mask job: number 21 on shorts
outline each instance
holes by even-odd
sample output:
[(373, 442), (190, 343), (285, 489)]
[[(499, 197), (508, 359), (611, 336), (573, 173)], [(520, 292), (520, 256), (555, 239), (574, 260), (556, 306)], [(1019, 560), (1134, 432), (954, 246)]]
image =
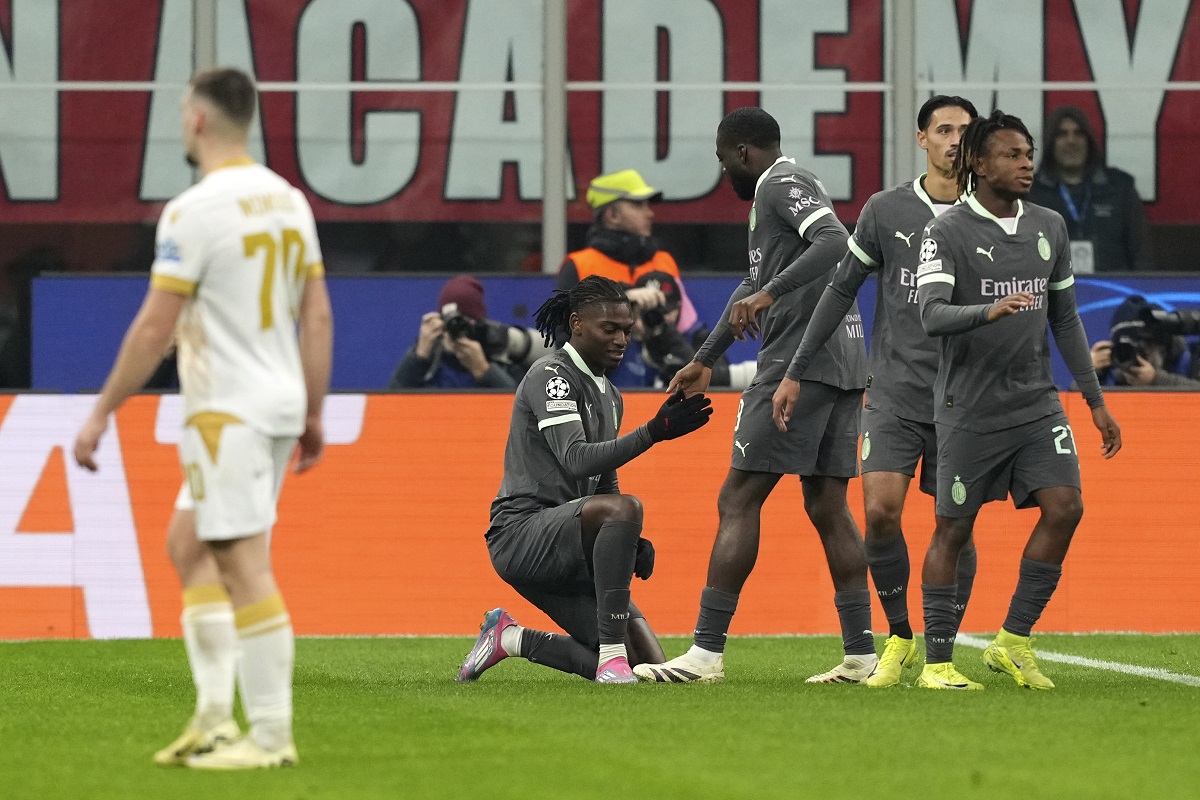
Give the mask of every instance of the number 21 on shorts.
[[(1077, 454), (1077, 449), (1072, 431), (1069, 425), (1059, 425), (1052, 428), (1052, 433), (1056, 435), (1054, 439), (1055, 451), (1060, 454)], [(1066, 441), (1070, 441), (1070, 447), (1066, 446)]]

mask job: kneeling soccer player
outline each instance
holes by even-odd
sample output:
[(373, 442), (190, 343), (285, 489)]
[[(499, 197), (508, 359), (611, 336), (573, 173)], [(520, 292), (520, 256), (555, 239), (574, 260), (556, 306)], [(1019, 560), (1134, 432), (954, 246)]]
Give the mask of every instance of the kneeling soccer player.
[(630, 663), (664, 660), (658, 640), (630, 598), (631, 577), (649, 578), (655, 555), (649, 540), (642, 539), (642, 507), (637, 498), (619, 492), (616, 469), (647, 451), (654, 443), (691, 433), (709, 422), (712, 402), (702, 395), (670, 397), (651, 421), (618, 438), (623, 410), (622, 396), (604, 375), (619, 366), (636, 319), (621, 284), (593, 275), (566, 292), (557, 292), (538, 310), (537, 327), (548, 339), (565, 329), (570, 339), (562, 348), (534, 363), (517, 389), (505, 453), (503, 482), (491, 509), (491, 524), (485, 536), (491, 560), (499, 576), (569, 633), (569, 637), (521, 627), (501, 608), (486, 614), (478, 640), (461, 667), (457, 681), (471, 682), (507, 656), (516, 656), (601, 683), (636, 683)]

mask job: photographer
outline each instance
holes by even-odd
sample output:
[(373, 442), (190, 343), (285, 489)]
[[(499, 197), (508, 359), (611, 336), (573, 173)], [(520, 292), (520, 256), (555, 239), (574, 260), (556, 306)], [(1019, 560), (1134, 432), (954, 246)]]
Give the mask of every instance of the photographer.
[(482, 388), (514, 390), (531, 362), (545, 353), (540, 337), (534, 337), (524, 328), (510, 326), (488, 319), (482, 284), (473, 277), (462, 275), (451, 279), (442, 288), (438, 297), (438, 311), (423, 314), (416, 344), (407, 351), (395, 370), (388, 387), (392, 389), (435, 388)]
[(1132, 295), (1121, 303), (1114, 312), (1110, 327), (1111, 340), (1099, 341), (1091, 347), (1092, 363), (1102, 384), (1135, 387), (1166, 387), (1184, 390), (1200, 390), (1200, 345), (1190, 344), (1184, 337), (1200, 333), (1200, 312), (1193, 310), (1170, 312), (1138, 295)]
[[(694, 342), (705, 340), (709, 330), (701, 325), (692, 336), (686, 336), (678, 330), (682, 299), (678, 278), (666, 273), (654, 271), (639, 276), (632, 291), (646, 290), (662, 295), (662, 302), (648, 308), (636, 307), (637, 317), (631, 337), (632, 341), (619, 368), (609, 375), (612, 382), (619, 387), (665, 387), (679, 370), (693, 359), (695, 352)], [(722, 356), (713, 366), (713, 377), (710, 385), (744, 387), (753, 379), (756, 364), (752, 361), (732, 365)]]
[[(679, 368), (690, 361), (697, 345), (709, 335), (688, 298), (676, 262), (670, 254), (660, 248), (652, 234), (654, 214), (650, 204), (661, 199), (662, 193), (647, 184), (637, 171), (629, 169), (596, 177), (589, 186), (585, 197), (596, 218), (588, 232), (585, 248), (568, 254), (560, 268), (556, 288), (567, 291), (589, 276), (598, 275), (621, 283), (638, 317), (632, 341), (642, 347), (629, 347), (619, 369), (609, 377), (615, 385), (626, 388), (665, 385)], [(753, 377), (756, 366), (755, 360), (732, 365), (723, 357), (714, 365), (711, 386), (745, 387)]]

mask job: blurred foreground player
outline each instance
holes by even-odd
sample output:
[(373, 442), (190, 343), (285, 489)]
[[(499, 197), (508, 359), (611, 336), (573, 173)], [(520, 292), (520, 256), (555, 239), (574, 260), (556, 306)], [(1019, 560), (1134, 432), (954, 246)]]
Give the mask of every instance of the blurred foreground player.
[(507, 656), (516, 656), (600, 683), (636, 683), (630, 663), (664, 660), (660, 644), (641, 613), (629, 599), (632, 575), (649, 579), (655, 562), (651, 542), (642, 538), (642, 506), (636, 497), (620, 493), (616, 470), (659, 442), (691, 433), (709, 422), (712, 402), (702, 395), (670, 397), (651, 421), (618, 438), (623, 411), (622, 396), (605, 375), (621, 363), (635, 320), (625, 287), (607, 278), (591, 275), (568, 291), (558, 291), (537, 311), (537, 325), (548, 341), (566, 332), (569, 338), (563, 348), (535, 362), (517, 388), (504, 460), (504, 478), (491, 510), (491, 524), (485, 536), (491, 560), (499, 576), (564, 629), (568, 636), (522, 628), (500, 607), (486, 614), (478, 640), (459, 670), (458, 682), (471, 682)]
[[(315, 465), (324, 450), (320, 413), (331, 373), (332, 319), (313, 215), (303, 195), (246, 153), (247, 132), (258, 102), (251, 77), (235, 69), (215, 69), (194, 75), (182, 100), (183, 139), (188, 160), (199, 168), (203, 179), (166, 205), (159, 224), (149, 292), (126, 337), (93, 412), (76, 439), (75, 456), (80, 465), (95, 470), (94, 454), (112, 412), (144, 385), (176, 338), (186, 422), (178, 450), (186, 479), (169, 532), (169, 550), (184, 586), (183, 633), (198, 692), (198, 711), (178, 740), (154, 756), (157, 763), (225, 770), (291, 766), (299, 761), (292, 737), (293, 629), (271, 567), (269, 541), (286, 467), (299, 442), (298, 472)], [(241, 737), (231, 716), (234, 664), (250, 731)]]

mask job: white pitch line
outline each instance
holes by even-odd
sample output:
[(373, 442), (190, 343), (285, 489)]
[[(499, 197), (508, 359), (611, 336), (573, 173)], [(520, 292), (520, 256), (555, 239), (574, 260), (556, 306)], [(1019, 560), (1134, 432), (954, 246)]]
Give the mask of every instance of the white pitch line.
[[(1065, 654), (1044, 651), (1040, 649), (1034, 652), (1039, 660), (1063, 663), (1071, 665), (1087, 667), (1160, 680), (1196, 687), (1200, 687), (1200, 676), (1171, 672), (1166, 670)], [(959, 633), (956, 638), (956, 644), (961, 644), (978, 649), (986, 649), (992, 640)]]

